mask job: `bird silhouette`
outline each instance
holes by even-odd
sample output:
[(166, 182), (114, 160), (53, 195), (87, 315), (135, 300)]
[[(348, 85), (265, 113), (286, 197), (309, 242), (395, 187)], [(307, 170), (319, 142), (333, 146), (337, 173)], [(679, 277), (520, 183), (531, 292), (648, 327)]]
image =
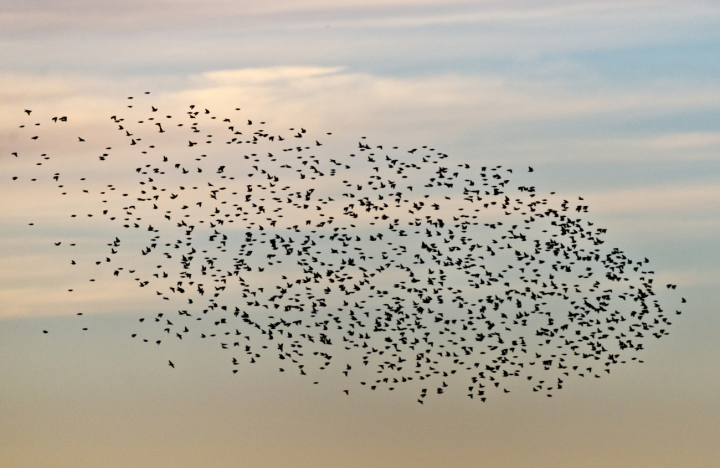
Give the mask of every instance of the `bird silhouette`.
[[(459, 160), (427, 145), (408, 148), (394, 147), (365, 135), (342, 151), (342, 140), (326, 146), (334, 132), (289, 128), (295, 138), (282, 138), (281, 131), (257, 119), (251, 136), (235, 130), (239, 117), (252, 126), (252, 118), (227, 116), (185, 107), (183, 113), (156, 114), (158, 107), (144, 101), (146, 92), (135, 100), (143, 105), (122, 107), (97, 125), (110, 124), (123, 145), (89, 141), (100, 157), (83, 160), (82, 169), (101, 176), (77, 178), (63, 172), (63, 164), (50, 157), (58, 153), (51, 138), (20, 139), (14, 155), (32, 177), (13, 175), (12, 184), (39, 187), (43, 182), (74, 210), (68, 220), (74, 227), (110, 233), (100, 254), (88, 243), (77, 245), (91, 261), (69, 261), (87, 282), (68, 290), (133, 285), (138, 298), (157, 298), (157, 310), (134, 323), (133, 344), (154, 343), (165, 348), (170, 340), (186, 347), (211, 342), (221, 353), (238, 352), (227, 360), (234, 375), (244, 365), (273, 366), (285, 374), (294, 372), (316, 385), (322, 378), (337, 378), (371, 391), (411, 388), (421, 393), (418, 402), (456, 390), (479, 402), (523, 388), (549, 397), (566, 386), (568, 377), (605, 376), (617, 365), (637, 362), (649, 339), (666, 337), (672, 324), (666, 311), (677, 285), (670, 283), (656, 292), (648, 258), (639, 259), (606, 244), (605, 231), (587, 218), (590, 203), (576, 204), (532, 184), (531, 175), (502, 166)], [(76, 242), (72, 237), (57, 251), (66, 263)], [(42, 147), (41, 159), (17, 157)]]

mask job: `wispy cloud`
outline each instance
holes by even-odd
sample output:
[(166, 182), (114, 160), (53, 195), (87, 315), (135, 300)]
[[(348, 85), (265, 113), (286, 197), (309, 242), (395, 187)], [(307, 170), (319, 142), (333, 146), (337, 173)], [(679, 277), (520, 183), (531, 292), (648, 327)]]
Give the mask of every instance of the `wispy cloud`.
[(720, 143), (720, 132), (689, 132), (687, 133), (675, 133), (663, 135), (658, 137), (644, 140), (638, 143), (645, 145), (650, 148), (664, 150), (683, 149), (716, 148)]
[(591, 211), (604, 214), (621, 214), (659, 212), (666, 214), (689, 214), (695, 212), (720, 212), (720, 183), (699, 186), (695, 185), (684, 185), (645, 187), (628, 190), (606, 191), (586, 194), (584, 198), (593, 200)]
[[(171, 32), (178, 27), (194, 30), (241, 27), (251, 29), (330, 26), (337, 28), (409, 28), (474, 24), (484, 26), (527, 26), (531, 35), (536, 28), (543, 29), (545, 38), (552, 40), (559, 36), (547, 33), (559, 26), (564, 36), (587, 37), (576, 29), (573, 34), (572, 26), (580, 24), (605, 29), (615, 24), (616, 37), (636, 37), (637, 28), (618, 28), (622, 26), (686, 22), (705, 23), (720, 15), (720, 10), (713, 2), (691, 1), (680, 3), (668, 1), (592, 1), (579, 3), (566, 0), (535, 2), (525, 0), (505, 1), (463, 1), (443, 2), (436, 0), (351, 0), (341, 3), (331, 0), (280, 0), (261, 2), (215, 0), (200, 2), (191, 0), (107, 1), (76, 0), (57, 2), (7, 2), (0, 14), (0, 25), (5, 37), (82, 31), (109, 32)], [(612, 40), (613, 35), (603, 34), (603, 38)]]
[[(189, 76), (158, 96), (167, 103), (182, 105), (192, 101), (219, 109), (230, 109), (236, 106), (278, 125), (302, 123), (323, 130), (372, 133), (380, 138), (399, 133), (404, 140), (418, 139), (448, 144), (476, 133), (487, 134), (489, 128), (501, 135), (510, 134), (517, 125), (571, 121), (575, 124), (583, 120), (590, 129), (595, 119), (607, 119), (613, 116), (669, 114), (701, 109), (712, 110), (720, 107), (720, 89), (678, 89), (671, 91), (657, 89), (596, 91), (570, 89), (560, 84), (512, 80), (496, 75), (451, 74), (407, 77), (391, 77), (356, 72), (343, 67), (284, 67), (249, 68), (208, 72)], [(3, 81), (0, 127), (17, 138), (16, 118), (26, 106), (37, 110), (37, 114), (72, 109), (74, 121), (89, 126), (107, 114), (131, 88), (151, 88), (152, 83), (141, 84), (134, 78), (116, 80), (68, 75), (54, 75), (46, 78), (5, 75)], [(542, 135), (529, 135), (502, 143), (520, 152), (534, 152), (550, 159), (562, 156), (547, 154), (546, 148), (563, 148), (607, 153), (606, 158), (616, 153), (610, 149), (622, 149), (624, 154), (643, 149), (645, 157), (666, 157), (671, 154), (687, 157), (687, 151), (708, 151), (716, 148), (720, 140), (717, 132), (674, 132), (643, 136), (579, 136), (558, 134), (550, 139)]]

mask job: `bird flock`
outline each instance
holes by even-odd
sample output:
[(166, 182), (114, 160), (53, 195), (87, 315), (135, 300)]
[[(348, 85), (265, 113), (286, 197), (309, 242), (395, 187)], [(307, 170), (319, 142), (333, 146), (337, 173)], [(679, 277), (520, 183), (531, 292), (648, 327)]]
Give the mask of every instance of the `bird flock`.
[[(109, 289), (114, 283), (133, 284), (138, 298), (154, 296), (159, 303), (138, 321), (130, 342), (158, 350), (171, 339), (190, 347), (204, 339), (223, 351), (229, 372), (241, 376), (250, 364), (303, 375), (313, 385), (325, 378), (341, 379), (346, 394), (356, 391), (393, 391), (402, 384), (413, 389), (419, 403), (451, 386), (482, 402), (492, 395), (526, 390), (552, 396), (572, 378), (605, 378), (616, 365), (636, 361), (647, 342), (667, 335), (673, 314), (656, 294), (656, 289), (675, 290), (674, 283), (657, 287), (647, 258), (633, 258), (602, 240), (607, 231), (588, 220), (588, 207), (582, 197), (572, 200), (512, 181), (532, 179), (533, 168), (512, 169), (479, 161), (462, 163), (429, 146), (403, 148), (361, 137), (349, 148), (329, 133), (314, 132), (298, 126), (279, 131), (248, 116), (239, 107), (222, 116), (194, 104), (171, 113), (147, 93), (133, 97), (96, 125), (112, 134), (72, 126), (73, 116), (40, 116), (26, 109), (13, 150), (7, 153), (1, 181), (14, 189), (53, 190), (53, 199), (77, 211), (66, 216), (71, 235), (53, 240), (65, 268)], [(102, 251), (76, 256), (83, 246), (72, 234), (92, 227), (109, 234)], [(170, 359), (167, 365), (177, 371), (183, 362)], [(29, 220), (28, 229), (37, 229), (40, 223)]]

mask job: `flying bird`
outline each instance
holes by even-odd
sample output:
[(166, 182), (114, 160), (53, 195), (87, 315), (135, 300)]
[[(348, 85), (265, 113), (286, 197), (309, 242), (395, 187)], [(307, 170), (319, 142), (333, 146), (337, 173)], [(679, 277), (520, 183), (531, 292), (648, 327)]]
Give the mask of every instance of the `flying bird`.
[(96, 142), (99, 158), (83, 159), (80, 167), (89, 175), (78, 179), (65, 174), (60, 186), (51, 139), (43, 137), (32, 149), (49, 145), (39, 158), (27, 162), (28, 180), (13, 175), (13, 183), (35, 188), (41, 202), (49, 189), (67, 208), (74, 232), (107, 232), (102, 252), (77, 240), (90, 262), (72, 262), (74, 274), (85, 275), (84, 288), (135, 287), (133, 299), (158, 301), (155, 310), (134, 323), (132, 346), (169, 346), (167, 339), (184, 346), (215, 345), (235, 375), (242, 366), (252, 364), (299, 375), (316, 385), (321, 379), (342, 378), (348, 397), (351, 387), (371, 391), (417, 391), (421, 405), (428, 396), (460, 391), (481, 404), (491, 397), (512, 397), (521, 390), (551, 397), (572, 378), (605, 377), (617, 366), (636, 362), (647, 344), (668, 334), (672, 324), (665, 312), (677, 286), (669, 283), (656, 294), (649, 260), (608, 245), (604, 230), (593, 223), (587, 204), (575, 205), (550, 191), (517, 183), (512, 169), (487, 162), (464, 163), (429, 145), (394, 147), (369, 135), (343, 150), (338, 145), (325, 145), (333, 132), (320, 133), (310, 128), (289, 129), (296, 138), (284, 139), (270, 123), (260, 122), (251, 136), (226, 125), (231, 119), (191, 104), (165, 128), (146, 114), (159, 109), (138, 96), (143, 106), (120, 106), (108, 122), (123, 145)]

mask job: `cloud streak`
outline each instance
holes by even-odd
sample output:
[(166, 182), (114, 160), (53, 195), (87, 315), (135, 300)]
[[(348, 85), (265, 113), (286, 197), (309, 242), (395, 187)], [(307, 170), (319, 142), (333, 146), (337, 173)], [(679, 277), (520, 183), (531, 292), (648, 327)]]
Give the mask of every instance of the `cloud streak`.
[[(720, 10), (710, 2), (685, 2), (681, 8), (676, 2), (662, 1), (628, 2), (624, 1), (592, 1), (580, 3), (564, 0), (539, 3), (527, 1), (490, 1), (474, 2), (466, 1), (442, 2), (435, 0), (393, 0), (389, 1), (367, 0), (352, 0), (340, 4), (330, 0), (308, 0), (296, 1), (280, 0), (260, 2), (216, 0), (201, 2), (187, 0), (173, 1), (168, 0), (103, 2), (78, 0), (57, 2), (8, 2), (0, 15), (0, 23), (10, 27), (4, 29), (5, 33), (33, 30), (55, 31), (70, 30), (161, 30), (174, 26), (203, 27), (210, 23), (251, 22), (255, 28), (332, 23), (340, 27), (420, 27), (434, 25), (526, 23), (540, 26), (575, 21), (601, 22), (643, 19), (647, 21), (708, 19), (719, 14)], [(18, 22), (24, 22), (24, 29), (17, 27)]]

